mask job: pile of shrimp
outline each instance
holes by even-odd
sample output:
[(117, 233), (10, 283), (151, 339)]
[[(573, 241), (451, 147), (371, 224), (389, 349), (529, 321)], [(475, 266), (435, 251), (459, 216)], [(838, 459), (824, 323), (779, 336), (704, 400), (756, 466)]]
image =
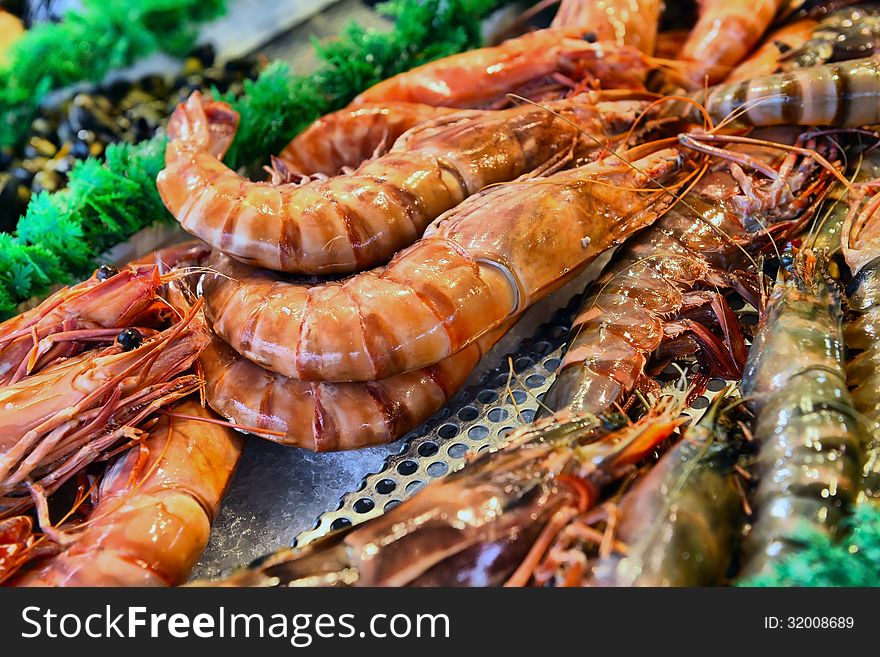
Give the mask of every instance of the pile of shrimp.
[[(539, 300), (571, 281), (602, 255), (610, 262), (583, 296), (557, 376), (540, 404), (540, 418), (449, 478), (436, 482), (376, 520), (337, 532), (308, 547), (281, 551), (233, 575), (226, 584), (602, 586), (607, 585), (716, 585), (767, 573), (798, 548), (804, 530), (838, 537), (853, 504), (880, 499), (880, 370), (875, 273), (880, 265), (880, 104), (880, 4), (809, 0), (566, 0), (538, 2), (517, 28), (552, 13), (548, 27), (520, 32), (497, 44), (437, 60), (379, 83), (301, 132), (259, 172), (233, 171), (223, 163), (240, 120), (229, 104), (195, 93), (172, 113), (158, 190), (169, 212), (198, 241), (118, 270), (107, 268), (0, 327), (0, 576), (15, 584), (177, 584), (188, 578), (239, 455), (242, 433), (317, 451), (353, 449), (397, 440), (442, 408), (493, 345)], [(715, 378), (730, 382), (697, 422), (681, 418)], [(757, 328), (742, 321), (735, 304), (751, 304), (761, 316)], [(670, 365), (683, 373), (672, 392), (658, 377)]]
[[(202, 356), (208, 405), (231, 421), (276, 432), (278, 442), (320, 451), (357, 448), (396, 440), (436, 412), (463, 385), (477, 362), (536, 301), (571, 280), (599, 256), (627, 241), (672, 209), (683, 229), (708, 213), (692, 204), (733, 204), (738, 214), (685, 249), (713, 248), (718, 257), (699, 257), (701, 272), (675, 272), (685, 287), (753, 288), (755, 253), (769, 246), (754, 222), (769, 221), (772, 243), (809, 220), (807, 207), (821, 199), (840, 158), (831, 140), (807, 134), (802, 126), (859, 126), (880, 120), (877, 104), (864, 101), (877, 88), (871, 36), (862, 34), (858, 48), (840, 46), (841, 36), (872, 9), (844, 9), (826, 16), (820, 3), (702, 1), (691, 13), (656, 0), (564, 0), (538, 3), (523, 19), (555, 10), (548, 26), (512, 36), (498, 44), (437, 60), (379, 83), (353, 99), (349, 106), (317, 120), (268, 161), (266, 180), (253, 180), (223, 164), (223, 158), (236, 134), (239, 117), (228, 104), (195, 93), (175, 110), (168, 125), (169, 143), (157, 185), (164, 204), (184, 229), (213, 249), (198, 287), (212, 331), (212, 345)], [(650, 312), (665, 318), (683, 312), (679, 322), (658, 321), (633, 354), (612, 351), (606, 374), (615, 380), (594, 394), (626, 393), (648, 384), (630, 362), (659, 348), (666, 331), (678, 331), (669, 352), (692, 353), (727, 377), (741, 376), (746, 347), (723, 297), (706, 290), (658, 299)], [(673, 247), (644, 236), (634, 260)], [(564, 373), (592, 348), (593, 333), (582, 324), (590, 346), (570, 350)], [(796, 134), (751, 134), (752, 128), (801, 125)], [(762, 41), (786, 44), (770, 54)]]
[[(36, 307), (0, 325), (0, 435), (0, 582), (20, 586), (174, 586), (187, 580), (208, 539), (211, 522), (239, 458), (243, 438), (199, 403), (193, 395), (205, 385), (197, 361), (212, 339), (199, 304), (171, 304), (165, 295), (181, 279), (182, 271), (167, 273), (156, 263), (145, 262), (121, 268), (103, 264), (88, 281), (58, 291)], [(188, 248), (167, 250), (161, 257), (190, 257)]]
[[(227, 131), (186, 123), (186, 106), (168, 152), (168, 172), (183, 172), (165, 198), (182, 225), (214, 247), (200, 286), (222, 359), (215, 376), (262, 382), (241, 395), (228, 380), (209, 388), (209, 401), (223, 415), (289, 433), (282, 441), (320, 449), (342, 449), (351, 435), (390, 440), (430, 412), (419, 392), (435, 389), (437, 367), (466, 376), (454, 358), (469, 365), (540, 296), (560, 286), (600, 252), (617, 247), (602, 275), (584, 293), (558, 373), (539, 405), (539, 420), (379, 517), (332, 533), (308, 546), (282, 550), (238, 571), (219, 585), (426, 586), (690, 586), (748, 582), (779, 567), (813, 533), (839, 539), (853, 505), (880, 500), (880, 353), (876, 272), (880, 270), (880, 57), (880, 3), (765, 0), (665, 3), (642, 0), (562, 1), (550, 27), (477, 51), (441, 60), (379, 84), (297, 137), (273, 164), (271, 183), (248, 183), (218, 164), (235, 125), (227, 110), (209, 102), (200, 118), (218, 115)], [(466, 128), (443, 132), (460, 121), (495, 121), (505, 163), (517, 119), (543, 109), (572, 140), (562, 157), (554, 149), (546, 165), (496, 171), (476, 187), (468, 175), (456, 175), (458, 200), (425, 220), (426, 201), (408, 214), (413, 230), (364, 268), (357, 265), (374, 210), (397, 222), (399, 207), (414, 207), (421, 191), (409, 185), (407, 202), (386, 213), (388, 185), (404, 189), (395, 163), (442, 155), (459, 172)], [(317, 226), (326, 231), (320, 257), (342, 249), (331, 279), (304, 264)], [(681, 415), (715, 379), (728, 382), (699, 418)], [(514, 75), (521, 48), (549, 39), (530, 59), (532, 78)], [(332, 125), (359, 135), (346, 150), (334, 145)], [(758, 312), (757, 326), (733, 310), (746, 304)], [(430, 158), (437, 193), (451, 189)], [(682, 373), (673, 388), (661, 375), (671, 364)], [(530, 13), (544, 16), (549, 0)], [(227, 193), (240, 205), (221, 205)]]

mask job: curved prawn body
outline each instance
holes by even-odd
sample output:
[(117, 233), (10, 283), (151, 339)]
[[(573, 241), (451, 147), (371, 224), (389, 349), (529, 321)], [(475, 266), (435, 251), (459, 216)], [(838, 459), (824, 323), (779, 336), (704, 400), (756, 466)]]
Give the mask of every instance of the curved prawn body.
[(742, 453), (741, 442), (732, 438), (731, 422), (719, 415), (720, 399), (697, 424), (686, 429), (683, 436), (622, 499), (616, 508), (614, 535), (615, 542), (626, 546), (625, 554), (614, 552), (595, 561), (588, 572), (580, 564), (588, 562), (585, 554), (577, 554), (578, 523), (563, 531), (541, 569), (544, 573), (542, 579), (557, 585), (622, 586), (711, 586), (723, 583), (745, 520), (742, 501), (735, 468)]
[(162, 417), (149, 429), (149, 435), (114, 461), (103, 476), (98, 493), (99, 500), (84, 523), (55, 528), (54, 536), (62, 542), (61, 553), (44, 560), (35, 560), (35, 566), (12, 583), (19, 586), (171, 586), (183, 583), (189, 576), (208, 540), (212, 520), (238, 461), (243, 439), (230, 429), (200, 420), (211, 420), (212, 414), (192, 400), (175, 407), (174, 412), (188, 417)]
[(679, 53), (679, 59), (694, 63), (685, 69), (687, 75), (696, 87), (717, 83), (725, 78), (735, 66), (742, 61), (769, 28), (784, 0), (756, 0), (752, 2), (732, 2), (728, 0), (701, 0), (698, 20)]
[(266, 436), (280, 443), (320, 451), (346, 450), (391, 442), (401, 437), (439, 410), (463, 385), (485, 351), (505, 333), (505, 328), (488, 334), (459, 352), (429, 367), (371, 382), (333, 383), (307, 382), (274, 373), (242, 357), (219, 339), (214, 339), (200, 359), (205, 379), (206, 401), (216, 412), (239, 425), (276, 432), (277, 436)]
[(535, 31), (506, 41), (498, 45), (469, 51), (436, 60), (378, 83), (355, 98), (350, 106), (374, 105), (400, 101), (446, 107), (469, 108), (495, 107), (508, 103), (507, 94), (529, 95), (528, 89), (546, 86), (548, 82), (570, 88), (571, 82), (582, 83), (599, 80), (604, 88), (643, 89), (641, 81), (647, 71), (647, 64), (643, 55), (633, 48), (617, 48), (597, 47), (580, 39), (585, 27), (572, 26), (565, 29), (548, 29)]
[(35, 484), (48, 495), (87, 464), (120, 444), (138, 437), (137, 425), (156, 410), (193, 392), (200, 385), (197, 377), (183, 373), (192, 366), (209, 341), (206, 327), (191, 316), (162, 332), (149, 337), (137, 348), (125, 352), (119, 345), (89, 351), (57, 363), (17, 383), (0, 388), (0, 509), (0, 515), (8, 515), (32, 504), (29, 495)]
[(738, 122), (750, 126), (795, 125), (849, 127), (871, 125), (880, 122), (880, 105), (876, 101), (880, 88), (880, 58), (864, 58), (845, 62), (798, 69), (787, 72), (720, 85), (709, 89), (705, 97), (705, 107), (714, 118), (720, 120), (735, 114)]
[(78, 353), (86, 343), (97, 341), (112, 342), (121, 328), (152, 323), (151, 311), (155, 311), (158, 293), (163, 281), (156, 267), (129, 267), (103, 280), (96, 275), (79, 284), (60, 290), (49, 297), (38, 306), (0, 324), (0, 386), (8, 385), (36, 372), (52, 361)]
[[(736, 317), (719, 291), (733, 288), (755, 301), (754, 276), (747, 251), (755, 252), (773, 236), (789, 233), (804, 222), (829, 186), (829, 176), (808, 159), (801, 162), (766, 147), (749, 147), (744, 150), (731, 146), (725, 151), (732, 156), (738, 153), (780, 172), (791, 172), (772, 182), (755, 173), (739, 180), (725, 163), (706, 174), (695, 187), (654, 226), (627, 244), (595, 284), (596, 291), (586, 297), (572, 325), (568, 350), (544, 401), (550, 410), (569, 408), (574, 412), (601, 413), (639, 387), (657, 387), (645, 374), (649, 357), (662, 347), (667, 356), (682, 356), (696, 351), (701, 367), (700, 383), (705, 384), (711, 375), (739, 380), (746, 358), (746, 348)], [(776, 133), (772, 138), (791, 143), (792, 134)], [(724, 344), (711, 330), (717, 327), (726, 337)], [(782, 194), (770, 189), (781, 185)]]
[(309, 381), (371, 381), (430, 366), (470, 345), (482, 335), (497, 328), (579, 272), (594, 258), (655, 220), (671, 203), (672, 197), (656, 186), (686, 178), (685, 162), (678, 149), (665, 148), (636, 159), (630, 156), (631, 166), (613, 157), (544, 178), (498, 186), (466, 201), (439, 219), (417, 243), (396, 255), (387, 267), (358, 274), (346, 280), (316, 284), (293, 282), (215, 254), (208, 266), (218, 274), (205, 276), (202, 287), (209, 316), (217, 333), (241, 355), (277, 373)]
[(678, 424), (674, 410), (665, 406), (633, 425), (610, 431), (594, 418), (549, 419), (519, 430), (497, 451), (480, 456), (461, 471), (429, 485), (394, 509), (357, 527), (334, 533), (303, 548), (284, 550), (263, 559), (217, 584), (239, 586), (356, 586), (488, 586), (519, 583), (530, 576), (533, 561), (542, 555), (542, 534), (596, 502), (603, 487), (621, 476), (672, 433)]
[(834, 536), (858, 489), (863, 447), (867, 442), (864, 428), (848, 392), (843, 367), (843, 343), (840, 300), (823, 278), (822, 263), (807, 252), (795, 261), (797, 271), (776, 284), (754, 341), (742, 385), (743, 393), (756, 414), (753, 436), (758, 449), (754, 471), (757, 481), (752, 497), (753, 523), (744, 547), (743, 577), (764, 573), (797, 547), (799, 533), (807, 529)]
[[(244, 358), (215, 336), (199, 357), (200, 373), (204, 379), (204, 398), (213, 409), (236, 426), (246, 428), (249, 432), (283, 444), (321, 451), (354, 449), (394, 441), (438, 411), (463, 385), (482, 356), (515, 323), (514, 318), (506, 325), (481, 337), (478, 341), (439, 363), (417, 371), (405, 373), (377, 381), (360, 383), (328, 383), (306, 382), (273, 373)], [(184, 315), (193, 308), (191, 291), (179, 285), (168, 287), (168, 301)], [(166, 251), (157, 252), (156, 257), (183, 265), (201, 266), (209, 253), (191, 253), (192, 249), (184, 249), (183, 258), (165, 257)]]
[(339, 110), (319, 118), (290, 142), (278, 156), (289, 170), (305, 176), (319, 175), (332, 176), (356, 168), (366, 161), (382, 155), (389, 150), (399, 137), (418, 124), (457, 111), (451, 108), (437, 107), (420, 103), (391, 102), (378, 105), (367, 105)]
[(654, 53), (658, 32), (661, 7), (663, 3), (659, 0), (562, 0), (560, 7), (550, 27), (562, 29), (579, 26), (595, 35), (597, 41), (613, 43), (618, 46), (632, 46), (648, 56)]
[(214, 142), (228, 142), (216, 134), (234, 133), (236, 117), (225, 103), (204, 103), (197, 93), (175, 111), (170, 123), (167, 165), (156, 181), (166, 206), (187, 231), (241, 262), (274, 270), (304, 274), (353, 272), (384, 263), (396, 252), (416, 240), (432, 220), (486, 186), (545, 171), (572, 156), (590, 159), (600, 152), (605, 143), (629, 128), (648, 101), (601, 102), (598, 94), (584, 94), (543, 107), (529, 104), (495, 112), (465, 112), (442, 116), (403, 135), (389, 153), (368, 162), (350, 174), (301, 184), (272, 184), (246, 181), (220, 161), (223, 149)]

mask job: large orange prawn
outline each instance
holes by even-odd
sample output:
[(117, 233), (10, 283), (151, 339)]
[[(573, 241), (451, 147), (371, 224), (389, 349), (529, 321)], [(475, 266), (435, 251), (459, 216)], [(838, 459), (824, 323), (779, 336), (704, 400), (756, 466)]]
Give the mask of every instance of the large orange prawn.
[(50, 494), (89, 463), (120, 445), (139, 437), (138, 424), (157, 410), (193, 392), (201, 384), (196, 376), (185, 373), (194, 363), (209, 341), (206, 328), (193, 313), (163, 332), (138, 333), (115, 341), (108, 347), (91, 350), (74, 357), (60, 360), (16, 383), (0, 388), (0, 455), (0, 516), (14, 514), (30, 507), (35, 500)]
[(186, 230), (239, 261), (278, 271), (322, 274), (350, 272), (385, 263), (397, 250), (414, 242), (433, 219), (488, 185), (512, 180), (522, 175), (548, 172), (570, 157), (594, 158), (608, 141), (627, 131), (648, 102), (641, 100), (604, 101), (601, 95), (589, 93), (549, 104), (547, 108), (530, 104), (495, 112), (467, 112), (441, 116), (404, 134), (387, 154), (367, 162), (351, 174), (300, 184), (272, 184), (247, 181), (220, 161), (236, 130), (237, 116), (226, 103), (204, 102), (198, 92), (176, 110), (167, 129), (171, 137), (166, 154), (166, 166), (156, 181), (165, 204)]
[(387, 267), (359, 274), (343, 281), (317, 284), (291, 282), (269, 272), (256, 270), (217, 254), (207, 265), (217, 274), (205, 276), (203, 287), (208, 313), (218, 334), (240, 354), (274, 371), (303, 380), (342, 381), (370, 381), (429, 366), (457, 352), (498, 327), (579, 272), (595, 257), (655, 220), (673, 200), (658, 184), (676, 184), (687, 177), (685, 162), (678, 149), (648, 146), (535, 181), (522, 181), (492, 188), (466, 201), (437, 221), (420, 241), (397, 255)]
[(443, 58), (392, 77), (369, 88), (354, 99), (351, 106), (372, 105), (401, 101), (448, 107), (469, 108), (490, 107), (508, 103), (508, 94), (530, 96), (529, 88), (548, 86), (548, 82), (557, 87), (570, 88), (575, 84), (586, 84), (600, 80), (603, 88), (643, 88), (642, 80), (649, 66), (644, 54), (631, 47), (615, 47), (610, 44), (590, 44), (581, 39), (582, 34), (591, 28), (579, 25), (556, 28), (535, 31), (506, 41), (498, 45), (473, 50)]
[[(51, 533), (30, 539), (30, 544), (16, 554), (19, 561), (31, 559), (35, 565), (11, 583), (18, 586), (169, 586), (184, 583), (207, 542), (212, 520), (238, 460), (243, 440), (230, 429), (211, 422), (212, 414), (191, 400), (174, 407), (174, 415), (160, 418), (149, 430), (149, 435), (114, 461), (104, 475), (97, 493), (98, 501), (85, 521), (51, 529)], [(50, 542), (60, 552), (46, 559), (40, 559), (40, 550), (48, 550)], [(17, 525), (26, 525), (25, 516), (17, 516)]]

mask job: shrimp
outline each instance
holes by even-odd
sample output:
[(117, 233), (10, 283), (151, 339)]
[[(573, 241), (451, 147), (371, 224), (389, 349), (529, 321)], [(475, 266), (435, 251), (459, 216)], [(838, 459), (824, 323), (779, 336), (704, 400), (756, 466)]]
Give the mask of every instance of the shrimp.
[(389, 78), (366, 90), (354, 99), (350, 106), (375, 105), (400, 101), (447, 107), (468, 108), (492, 107), (505, 102), (509, 94), (529, 95), (523, 91), (536, 85), (543, 86), (547, 81), (556, 82), (562, 78), (564, 88), (572, 82), (586, 84), (596, 80), (606, 89), (614, 88), (643, 89), (641, 81), (647, 71), (647, 59), (634, 48), (590, 44), (580, 39), (584, 26), (571, 28), (538, 30), (506, 41), (497, 46), (475, 49), (431, 62)]
[(874, 500), (880, 499), (880, 403), (877, 392), (880, 387), (880, 348), (877, 343), (880, 332), (880, 301), (877, 294), (880, 271), (880, 239), (877, 234), (880, 227), (880, 194), (876, 194), (876, 181), (880, 179), (880, 157), (875, 149), (864, 156), (861, 166), (862, 177), (872, 182), (865, 190), (873, 193), (853, 199), (851, 209), (844, 222), (841, 237), (842, 250), (853, 277), (848, 289), (849, 315), (844, 334), (847, 347), (854, 352), (846, 366), (847, 381), (852, 389), (852, 398), (856, 408), (866, 419), (871, 439), (866, 448), (866, 458), (862, 479), (862, 495)]
[(582, 270), (592, 259), (655, 220), (670, 205), (672, 197), (656, 185), (679, 183), (689, 175), (679, 149), (648, 146), (538, 180), (505, 184), (470, 199), (440, 218), (417, 243), (397, 255), (387, 267), (358, 274), (347, 279), (316, 284), (293, 282), (215, 254), (207, 266), (218, 274), (205, 276), (202, 286), (207, 311), (217, 333), (240, 354), (273, 371), (306, 381), (370, 381), (429, 366), (467, 347), (485, 333), (494, 330)]
[(187, 401), (175, 407), (174, 412), (187, 417), (162, 417), (150, 429), (147, 437), (115, 460), (101, 479), (99, 501), (83, 523), (54, 530), (65, 542), (63, 552), (44, 561), (36, 560), (35, 566), (12, 582), (18, 586), (175, 586), (186, 580), (208, 540), (211, 523), (239, 458), (243, 440), (230, 429), (201, 420), (213, 417), (195, 401)]
[(421, 123), (451, 113), (456, 110), (417, 103), (392, 102), (381, 104), (342, 109), (319, 118), (290, 142), (279, 156), (287, 168), (300, 174), (332, 176), (359, 166), (364, 162), (384, 154), (402, 134)]
[(131, 326), (154, 324), (155, 317), (150, 316), (156, 309), (158, 290), (165, 281), (155, 266), (131, 267), (120, 270), (105, 264), (89, 279), (71, 287), (65, 287), (49, 297), (38, 306), (0, 324), (0, 386), (16, 382), (26, 375), (39, 371), (45, 364), (62, 357), (74, 355), (89, 341), (102, 340), (112, 343), (120, 329)]
[[(236, 427), (245, 427), (250, 432), (280, 443), (320, 451), (344, 450), (392, 442), (439, 410), (463, 385), (482, 356), (516, 322), (515, 317), (504, 326), (481, 337), (478, 341), (437, 364), (419, 371), (409, 372), (374, 382), (333, 384), (304, 382), (273, 373), (243, 358), (215, 335), (199, 358), (206, 402)], [(201, 266), (207, 254), (189, 252), (180, 257), (163, 250), (152, 255), (149, 259), (180, 265)], [(183, 313), (192, 309), (192, 294), (189, 288), (173, 285), (168, 287), (166, 296), (173, 307)]]
[(746, 540), (741, 578), (765, 573), (797, 547), (800, 534), (808, 529), (833, 537), (856, 495), (866, 434), (847, 389), (843, 367), (840, 299), (824, 276), (824, 257), (806, 251), (795, 257), (791, 272), (784, 271), (774, 289), (751, 349), (742, 385), (743, 394), (756, 414), (753, 435), (758, 451), (753, 473), (758, 480), (750, 500), (754, 511), (751, 530)]
[(724, 119), (733, 115), (743, 124), (753, 126), (790, 125), (810, 125), (848, 127), (871, 125), (880, 122), (880, 105), (876, 101), (880, 88), (880, 58), (865, 58), (846, 62), (799, 69), (788, 72), (720, 85), (709, 89), (705, 96), (705, 107), (715, 119)]
[(534, 560), (542, 555), (543, 534), (564, 519), (595, 504), (602, 488), (627, 472), (632, 464), (643, 459), (678, 427), (678, 406), (663, 403), (642, 420), (618, 429), (593, 417), (551, 418), (518, 430), (500, 450), (482, 455), (458, 472), (433, 483), (394, 509), (357, 527), (340, 530), (303, 548), (281, 550), (213, 585), (230, 586), (472, 586), (515, 585), (527, 578)]
[(614, 554), (599, 559), (593, 568), (594, 576), (587, 584), (603, 586), (709, 586), (722, 584), (734, 554), (745, 518), (735, 467), (744, 451), (742, 441), (733, 437), (735, 429), (719, 408), (726, 400), (722, 394), (697, 424), (687, 429), (683, 438), (669, 450), (638, 484), (624, 496), (618, 507), (614, 538), (627, 546), (626, 555)]
[[(738, 380), (747, 355), (737, 320), (719, 291), (733, 288), (755, 301), (754, 271), (748, 251), (754, 252), (766, 244), (768, 237), (790, 233), (807, 220), (816, 203), (828, 189), (830, 176), (808, 157), (799, 163), (794, 154), (782, 155), (776, 147), (754, 146), (729, 147), (720, 153), (781, 172), (774, 183), (756, 172), (746, 175), (738, 165), (728, 166), (723, 160), (653, 227), (625, 246), (595, 284), (596, 291), (586, 297), (572, 325), (568, 350), (544, 401), (550, 411), (567, 407), (574, 412), (600, 413), (638, 387), (657, 387), (645, 374), (648, 357), (662, 346), (679, 356), (696, 350), (701, 369), (700, 385), (707, 383), (710, 374)], [(725, 345), (715, 336), (698, 313), (706, 311), (727, 337)], [(797, 133), (787, 130), (762, 135), (771, 140), (792, 144)], [(769, 191), (775, 185), (784, 192)]]
[(216, 337), (200, 357), (206, 383), (206, 400), (213, 409), (236, 424), (276, 432), (267, 437), (280, 443), (320, 451), (346, 450), (391, 442), (401, 437), (439, 410), (462, 386), (482, 356), (507, 330), (503, 328), (486, 335), (457, 353), (427, 368), (395, 375), (375, 382), (335, 383), (306, 382), (276, 374), (242, 357)]
[(698, 20), (679, 53), (679, 60), (694, 63), (683, 68), (692, 84), (699, 88), (707, 82), (713, 84), (723, 80), (730, 72), (751, 50), (771, 24), (783, 0), (755, 0), (751, 2), (724, 0), (700, 0), (700, 10)]
[(648, 55), (653, 55), (656, 43), (662, 2), (658, 0), (562, 0), (560, 7), (550, 27), (562, 29), (576, 25), (590, 31), (598, 41), (613, 43), (618, 46), (631, 46)]
[(818, 22), (809, 39), (783, 56), (783, 61), (788, 68), (801, 68), (836, 62), (868, 57), (880, 52), (880, 8), (876, 4), (849, 8), (834, 11)]
[(784, 25), (769, 35), (761, 46), (750, 56), (736, 67), (725, 80), (728, 83), (779, 73), (794, 67), (789, 64), (788, 56), (793, 52), (797, 51), (809, 42), (815, 31), (818, 24), (814, 19), (805, 18), (796, 22)]
[(570, 156), (594, 158), (607, 142), (628, 129), (648, 103), (642, 99), (602, 102), (599, 93), (584, 94), (543, 107), (529, 104), (497, 112), (464, 112), (440, 117), (405, 134), (386, 155), (366, 163), (351, 174), (301, 185), (276, 185), (246, 181), (219, 161), (234, 132), (238, 116), (224, 103), (204, 102), (197, 92), (175, 111), (168, 128), (171, 137), (166, 154), (166, 166), (156, 181), (164, 203), (187, 231), (242, 262), (278, 271), (322, 274), (352, 272), (387, 262), (395, 252), (416, 240), (432, 220), (485, 186), (552, 169)]
[(193, 392), (201, 384), (196, 376), (185, 374), (209, 341), (206, 327), (190, 315), (161, 333), (140, 338), (143, 343), (129, 341), (62, 360), (14, 384), (0, 387), (0, 505), (0, 517), (11, 515), (31, 506), (36, 486), (48, 495), (85, 466), (120, 444), (139, 437), (137, 426), (156, 410)]
[(862, 58), (876, 54), (880, 48), (880, 8), (873, 6), (864, 6), (834, 11), (820, 21), (807, 18), (785, 25), (771, 35), (757, 52), (735, 69), (725, 82), (745, 80), (764, 75), (778, 73), (830, 63)]

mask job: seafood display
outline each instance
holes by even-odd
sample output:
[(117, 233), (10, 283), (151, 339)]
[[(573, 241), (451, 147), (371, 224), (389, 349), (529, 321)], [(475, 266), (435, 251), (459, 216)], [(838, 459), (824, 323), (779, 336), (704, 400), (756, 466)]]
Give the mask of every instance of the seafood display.
[[(190, 397), (204, 385), (195, 365), (211, 338), (198, 305), (184, 312), (163, 300), (162, 291), (180, 277), (180, 273), (163, 273), (156, 264), (137, 264), (122, 268), (103, 265), (90, 280), (60, 291), (30, 311), (3, 324), (4, 383), (0, 387), (4, 411), (0, 416), (4, 439), (0, 449), (0, 581), (9, 580), (20, 586), (177, 585), (186, 580), (206, 543), (211, 521), (237, 462), (243, 440)], [(163, 254), (184, 258), (192, 249), (172, 249)], [(65, 511), (60, 521), (53, 520), (60, 509)]]
[(517, 432), (503, 449), (477, 459), (466, 470), (449, 477), (367, 525), (334, 534), (303, 549), (280, 552), (253, 569), (241, 570), (226, 582), (233, 585), (286, 586), (291, 584), (349, 586), (512, 585), (529, 580), (535, 560), (542, 554), (542, 546), (575, 515), (595, 505), (597, 488), (623, 475), (627, 465), (639, 461), (676, 429), (679, 406), (666, 402), (636, 424), (615, 429), (614, 419), (584, 418), (566, 421), (547, 420)]
[[(406, 59), (412, 65), (366, 71), (353, 92), (324, 103), (293, 130), (281, 120), (265, 129), (284, 132), (253, 167), (234, 155), (262, 121), (249, 114), (265, 107), (196, 89), (172, 110), (152, 174), (172, 227), (171, 241), (138, 250), (137, 261), (110, 257), (88, 279), (22, 305), (0, 328), (0, 583), (18, 586), (178, 586), (194, 578), (199, 586), (468, 586), (559, 587), (752, 585), (780, 571), (812, 541), (837, 542), (849, 532), (860, 508), (880, 499), (880, 345), (878, 277), (880, 270), (880, 3), (785, 0), (670, 2), (655, 0), (544, 0), (513, 19), (485, 47)], [(261, 439), (262, 447), (347, 466), (353, 454), (310, 455), (382, 446), (398, 456), (351, 494), (382, 485), (393, 499), (362, 495), (356, 521), (343, 516), (212, 582), (197, 567), (242, 452)], [(530, 336), (573, 286), (579, 294), (556, 316), (554, 344)], [(2, 276), (45, 275), (32, 258)], [(399, 486), (393, 471), (425, 476)], [(483, 413), (497, 428), (473, 424)]]

